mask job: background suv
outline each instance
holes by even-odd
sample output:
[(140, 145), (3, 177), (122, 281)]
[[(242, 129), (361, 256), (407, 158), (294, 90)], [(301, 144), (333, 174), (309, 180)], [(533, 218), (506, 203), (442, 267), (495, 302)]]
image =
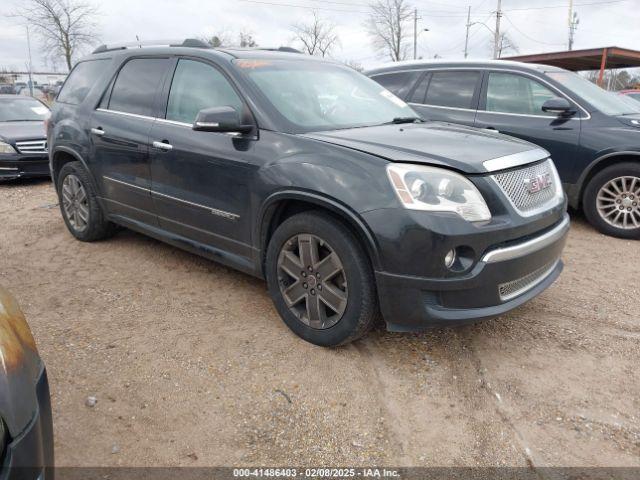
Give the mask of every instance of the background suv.
[(66, 227), (79, 240), (90, 241), (108, 237), (118, 223), (267, 280), (269, 291), (284, 322), (302, 338), (320, 345), (337, 345), (357, 338), (371, 328), (380, 310), (390, 330), (404, 331), (490, 318), (510, 310), (540, 293), (556, 279), (562, 268), (560, 257), (569, 227), (564, 194), (549, 153), (527, 142), (465, 127), (423, 122), (404, 101), (347, 66), (299, 54), (257, 50), (213, 49), (190, 39), (180, 45), (154, 48), (103, 47), (74, 67), (60, 93), (49, 121), (50, 165)]
[(538, 144), (549, 151), (556, 165), (572, 206), (583, 210), (591, 224), (606, 234), (627, 238), (640, 238), (640, 106), (603, 90), (577, 74), (555, 67), (505, 61), (463, 62), (414, 62), (398, 63), (367, 72), (369, 76), (405, 100), (426, 119), (453, 122), (512, 135)]

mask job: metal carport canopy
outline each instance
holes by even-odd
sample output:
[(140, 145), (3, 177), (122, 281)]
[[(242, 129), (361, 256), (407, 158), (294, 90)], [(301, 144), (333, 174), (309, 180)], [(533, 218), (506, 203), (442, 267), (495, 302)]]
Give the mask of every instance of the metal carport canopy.
[(602, 48), (577, 50), (547, 53), (506, 57), (501, 59), (524, 62), (543, 64), (555, 66), (573, 71), (600, 70), (598, 83), (601, 85), (604, 77), (604, 71), (608, 68), (623, 68), (640, 67), (640, 51), (611, 46)]

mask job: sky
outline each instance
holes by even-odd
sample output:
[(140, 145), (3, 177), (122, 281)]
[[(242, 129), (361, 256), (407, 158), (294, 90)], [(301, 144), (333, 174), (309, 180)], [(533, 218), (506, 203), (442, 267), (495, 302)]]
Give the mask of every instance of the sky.
[[(101, 2), (86, 0), (95, 3), (100, 12), (96, 19), (98, 26), (95, 33), (103, 44), (135, 41), (137, 36), (142, 40), (194, 38), (225, 32), (233, 38), (241, 30), (252, 33), (259, 45), (267, 47), (296, 46), (291, 26), (309, 21), (314, 9), (323, 19), (334, 24), (341, 43), (331, 54), (337, 60), (356, 62), (369, 69), (389, 60), (374, 48), (365, 26), (368, 15), (368, 0), (110, 0)], [(490, 29), (494, 29), (497, 0), (406, 0), (418, 13), (418, 57), (456, 59), (463, 58), (467, 10), (471, 5), (471, 22), (478, 22), (470, 27), (469, 58), (490, 58), (492, 53), (492, 34)], [(502, 0), (502, 31), (506, 32), (521, 54), (567, 50), (569, 0)], [(573, 49), (613, 46), (640, 49), (640, 0), (574, 0), (574, 8), (580, 19)], [(28, 54), (25, 24), (12, 15), (26, 0), (0, 0), (0, 68), (24, 70), (27, 63)], [(65, 71), (64, 63), (52, 64), (46, 60), (37, 37), (32, 35), (32, 54), (34, 71)]]

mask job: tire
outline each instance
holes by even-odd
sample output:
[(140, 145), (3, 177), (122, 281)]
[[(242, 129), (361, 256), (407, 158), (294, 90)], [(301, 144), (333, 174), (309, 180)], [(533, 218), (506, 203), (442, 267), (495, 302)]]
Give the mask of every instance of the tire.
[[(278, 312), (289, 328), (301, 338), (316, 345), (332, 347), (349, 343), (365, 335), (373, 327), (378, 315), (378, 308), (374, 276), (368, 257), (350, 230), (340, 220), (323, 212), (313, 211), (294, 215), (283, 222), (275, 231), (268, 245), (265, 268), (269, 291)], [(315, 261), (304, 261), (311, 256)], [(304, 295), (296, 304), (292, 302)], [(316, 256), (311, 252), (316, 247)]]
[[(57, 177), (56, 188), (58, 194), (60, 209), (67, 228), (74, 237), (80, 241), (89, 242), (105, 239), (113, 235), (116, 230), (116, 226), (107, 220), (102, 208), (97, 199), (96, 190), (89, 176), (81, 162), (75, 161), (64, 164)], [(72, 206), (68, 207), (70, 197)], [(77, 187), (77, 191), (72, 191)]]
[(607, 235), (628, 239), (640, 239), (640, 163), (619, 163), (606, 168), (594, 176), (586, 187), (583, 198), (583, 210), (588, 221), (598, 230)]

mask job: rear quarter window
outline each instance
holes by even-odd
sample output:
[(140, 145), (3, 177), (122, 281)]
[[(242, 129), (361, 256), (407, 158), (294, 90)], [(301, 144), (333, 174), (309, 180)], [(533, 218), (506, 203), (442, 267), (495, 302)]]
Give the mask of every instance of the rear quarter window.
[(410, 72), (400, 72), (377, 75), (370, 77), (375, 81), (394, 94), (398, 97), (404, 99), (421, 73), (418, 71), (414, 71)]
[(95, 83), (104, 73), (109, 64), (108, 59), (102, 59), (98, 60), (91, 60), (78, 63), (73, 69), (63, 86), (56, 100), (61, 103), (74, 104), (78, 104), (82, 103)]

